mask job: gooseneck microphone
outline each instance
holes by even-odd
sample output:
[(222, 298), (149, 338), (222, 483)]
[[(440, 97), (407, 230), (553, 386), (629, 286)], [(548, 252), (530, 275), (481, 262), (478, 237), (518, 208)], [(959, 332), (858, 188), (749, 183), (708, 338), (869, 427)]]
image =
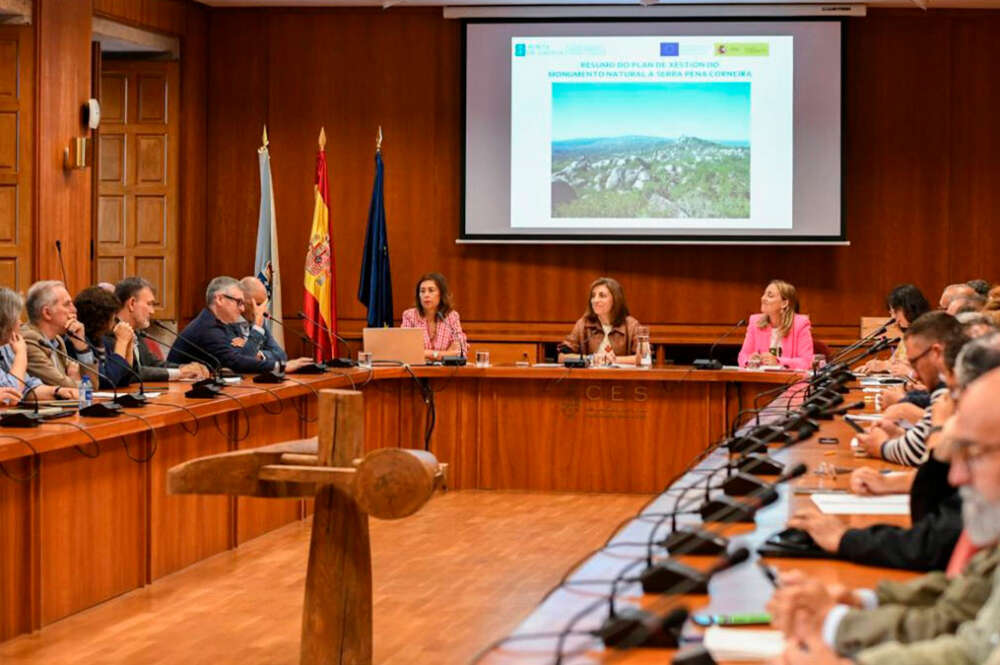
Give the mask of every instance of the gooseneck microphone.
[(737, 329), (746, 325), (746, 319), (741, 319), (733, 326), (728, 329), (719, 337), (715, 341), (710, 347), (707, 359), (696, 359), (693, 364), (695, 369), (706, 370), (717, 370), (722, 369), (723, 365), (720, 361), (714, 358), (714, 353), (717, 346)]
[(357, 364), (352, 358), (354, 354), (352, 345), (344, 338), (321, 323), (311, 318), (300, 310), (298, 313), (299, 318), (322, 330), (342, 344), (347, 348), (349, 356), (347, 358), (339, 357), (335, 357), (325, 363), (327, 366), (336, 368), (345, 367), (352, 367)]
[[(124, 407), (131, 408), (140, 408), (146, 406), (148, 400), (145, 394), (144, 386), (144, 382), (140, 374), (134, 371), (127, 359), (122, 358), (124, 369), (139, 381), (139, 393), (133, 393), (126, 392), (122, 394), (116, 394), (113, 401)], [(96, 346), (87, 339), (67, 331), (66, 335), (73, 339), (83, 342), (94, 353), (96, 358), (99, 352)], [(134, 336), (134, 343), (139, 343), (138, 336)], [(113, 384), (109, 377), (103, 377), (108, 379), (108, 382)], [(113, 389), (118, 386), (112, 385)], [(109, 363), (111, 362), (109, 354)]]
[(86, 369), (91, 371), (99, 377), (105, 379), (112, 389), (113, 399), (109, 402), (95, 402), (90, 405), (79, 410), (79, 415), (88, 417), (109, 418), (121, 416), (122, 405), (117, 402), (119, 397), (117, 388), (108, 376), (100, 372), (96, 366), (85, 363), (53, 347), (44, 348), (39, 344), (35, 345), (47, 353), (53, 352), (68, 361), (74, 362)]
[(63, 283), (67, 290), (71, 292), (64, 263), (62, 252), (62, 247), (61, 240), (55, 240), (55, 245), (59, 262)]
[(185, 337), (184, 342), (204, 355), (200, 358), (176, 346), (177, 342), (181, 340), (181, 336), (157, 320), (151, 320), (150, 324), (175, 336), (175, 345), (168, 347), (189, 358), (195, 359), (199, 362), (204, 362), (206, 358), (210, 360), (212, 377), (195, 382), (189, 390), (185, 392), (185, 397), (196, 399), (212, 399), (218, 396), (225, 384), (221, 378), (221, 363), (214, 355)]
[(38, 427), (44, 420), (39, 411), (39, 400), (37, 394), (33, 394), (36, 389), (44, 384), (40, 383), (33, 387), (29, 388), (27, 383), (22, 379), (8, 370), (7, 368), (6, 373), (28, 389), (21, 396), (21, 402), (29, 395), (33, 396), (34, 412), (4, 413), (0, 416), (0, 427)]
[[(294, 373), (305, 374), (322, 374), (326, 372), (326, 366), (320, 363), (312, 362), (297, 369)], [(264, 318), (278, 324), (281, 327), (287, 329), (284, 323), (266, 311), (262, 313)], [(318, 350), (320, 348), (306, 334), (299, 334), (300, 339), (304, 340)]]
[(451, 333), (452, 339), (459, 343), (459, 356), (444, 356), (441, 364), (449, 366), (463, 366), (467, 364), (467, 358), (463, 342), (452, 325), (439, 310), (436, 314), (436, 318), (447, 326)]

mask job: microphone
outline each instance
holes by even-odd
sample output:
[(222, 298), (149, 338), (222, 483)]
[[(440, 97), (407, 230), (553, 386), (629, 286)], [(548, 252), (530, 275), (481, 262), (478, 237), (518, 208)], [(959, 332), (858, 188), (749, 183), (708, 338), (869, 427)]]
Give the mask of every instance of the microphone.
[[(113, 401), (124, 407), (131, 408), (137, 408), (144, 407), (148, 402), (144, 389), (144, 382), (139, 373), (135, 372), (126, 359), (124, 368), (139, 381), (139, 392), (119, 394), (115, 390), (115, 396)], [(81, 342), (85, 343), (97, 358), (98, 351), (94, 345), (87, 339), (67, 331), (66, 335)], [(134, 342), (138, 344), (138, 336)], [(112, 385), (113, 389), (117, 386)], [(109, 383), (112, 383), (109, 378)]]
[(718, 344), (730, 335), (736, 329), (746, 325), (746, 319), (741, 319), (733, 326), (724, 332), (712, 345), (709, 350), (708, 359), (696, 359), (693, 364), (695, 369), (706, 370), (717, 370), (722, 369), (723, 364), (714, 358), (714, 352)]
[(565, 342), (559, 342), (556, 347), (557, 355), (562, 354), (568, 356), (572, 354), (578, 356), (575, 358), (567, 357), (563, 359), (563, 365), (567, 368), (586, 368), (586, 363), (585, 356), (582, 352), (583, 347), (581, 347), (581, 352), (577, 354), (573, 354), (573, 352)]
[[(326, 366), (320, 363), (314, 362), (303, 366), (296, 370), (296, 373), (303, 374), (322, 374), (326, 372)], [(273, 322), (286, 329), (285, 324), (269, 313), (265, 311), (263, 317)], [(320, 348), (306, 334), (299, 334), (300, 339), (304, 340), (318, 350)]]
[(55, 245), (59, 262), (62, 277), (64, 286), (69, 290), (69, 284), (63, 258), (61, 246), (61, 240), (55, 240)]
[(436, 314), (437, 319), (445, 323), (452, 335), (452, 338), (458, 342), (459, 346), (459, 356), (444, 356), (442, 359), (442, 364), (448, 366), (466, 366), (467, 360), (462, 339), (458, 336), (454, 328), (442, 313), (439, 310)]
[(50, 347), (46, 349), (37, 344), (36, 345), (44, 351), (49, 352), (54, 352), (61, 357), (69, 361), (74, 362), (83, 367), (95, 373), (99, 378), (103, 378), (111, 385), (113, 396), (111, 402), (95, 402), (90, 405), (79, 410), (79, 415), (88, 417), (109, 418), (120, 416), (122, 409), (122, 405), (117, 402), (118, 398), (118, 392), (116, 387), (110, 378), (100, 372), (96, 367), (82, 362), (55, 348)]
[(741, 502), (726, 494), (714, 498), (708, 499), (708, 491), (706, 487), (706, 500), (700, 509), (703, 521), (710, 522), (753, 522), (755, 514), (758, 510), (769, 505), (778, 499), (778, 494), (775, 488), (780, 484), (803, 475), (807, 469), (805, 464), (800, 463), (784, 473), (773, 483), (764, 485), (745, 498), (749, 498), (750, 502)]
[(885, 334), (890, 326), (895, 322), (895, 318), (890, 318), (877, 329), (841, 350), (830, 359), (831, 363), (837, 361), (841, 358), (866, 344), (872, 340)]
[(157, 320), (150, 320), (151, 324), (175, 336), (175, 346), (165, 345), (170, 349), (199, 362), (204, 362), (205, 358), (211, 359), (209, 364), (212, 369), (212, 378), (200, 380), (192, 384), (192, 388), (185, 392), (186, 397), (196, 399), (211, 399), (216, 398), (225, 384), (221, 379), (221, 362), (212, 354), (188, 339), (182, 340), (187, 344), (205, 355), (202, 357), (198, 357), (180, 348), (176, 348), (176, 341), (181, 340), (181, 336)]
[(345, 339), (324, 325), (312, 319), (300, 310), (298, 313), (299, 318), (304, 320), (316, 327), (319, 328), (338, 341), (347, 347), (349, 358), (335, 357), (326, 362), (326, 366), (337, 368), (356, 366), (356, 363), (352, 358), (354, 354), (351, 344)]
[(44, 384), (40, 383), (34, 387), (28, 388), (28, 384), (22, 379), (8, 370), (7, 374), (29, 389), (21, 397), (22, 403), (27, 395), (31, 395), (34, 399), (34, 412), (4, 413), (0, 416), (0, 427), (37, 427), (44, 421), (44, 417), (39, 413), (39, 402), (37, 394), (32, 394), (39, 387)]
[(593, 631), (593, 635), (601, 639), (606, 647), (622, 649), (642, 647), (675, 648), (679, 646), (681, 631), (688, 618), (688, 610), (682, 606), (673, 609), (664, 616), (655, 615), (650, 612), (636, 608), (626, 608), (610, 615), (597, 630)]
[(863, 400), (859, 400), (859, 401), (846, 405), (831, 409), (827, 409), (813, 415), (814, 417), (825, 420), (832, 420), (834, 416), (844, 415), (851, 410), (864, 408), (865, 404)]
[(724, 554), (707, 570), (701, 571), (671, 558), (665, 559), (643, 570), (639, 577), (644, 593), (664, 593), (681, 584), (685, 585), (684, 593), (697, 594), (703, 594), (708, 593), (708, 582), (713, 575), (745, 562), (749, 557), (749, 550), (745, 547), (740, 547), (733, 552)]

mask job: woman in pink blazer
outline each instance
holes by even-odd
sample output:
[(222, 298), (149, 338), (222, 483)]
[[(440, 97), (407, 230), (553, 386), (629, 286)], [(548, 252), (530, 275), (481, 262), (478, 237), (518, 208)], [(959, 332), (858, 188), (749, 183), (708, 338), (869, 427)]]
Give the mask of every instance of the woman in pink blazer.
[(744, 342), (739, 355), (739, 366), (746, 367), (750, 361), (763, 365), (782, 366), (792, 369), (810, 369), (814, 354), (810, 320), (805, 316), (797, 313), (799, 305), (795, 286), (780, 280), (773, 280), (767, 286), (761, 298), (761, 313), (750, 317)]

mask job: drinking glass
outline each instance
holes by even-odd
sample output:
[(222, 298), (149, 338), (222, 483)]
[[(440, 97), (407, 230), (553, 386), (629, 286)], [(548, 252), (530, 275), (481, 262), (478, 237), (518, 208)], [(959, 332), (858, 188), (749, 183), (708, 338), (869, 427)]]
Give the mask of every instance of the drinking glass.
[(485, 368), (490, 367), (490, 355), (489, 351), (476, 351), (475, 356), (475, 366), (479, 368)]

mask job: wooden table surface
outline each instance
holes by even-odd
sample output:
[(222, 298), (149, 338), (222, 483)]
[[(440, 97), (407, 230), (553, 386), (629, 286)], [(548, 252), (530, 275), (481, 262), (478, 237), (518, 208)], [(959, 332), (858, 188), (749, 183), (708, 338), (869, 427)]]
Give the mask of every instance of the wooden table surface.
[[(691, 612), (730, 613), (762, 612), (774, 589), (753, 562), (758, 557), (754, 550), (773, 534), (783, 529), (791, 512), (814, 504), (808, 494), (795, 494), (791, 488), (847, 489), (849, 473), (842, 473), (833, 478), (817, 476), (813, 471), (823, 462), (843, 469), (866, 465), (878, 468), (900, 468), (882, 461), (855, 457), (849, 444), (854, 432), (840, 419), (822, 422), (819, 432), (808, 440), (782, 450), (772, 445), (772, 455), (787, 464), (804, 462), (811, 470), (805, 475), (779, 488), (779, 500), (756, 513), (755, 524), (704, 525), (710, 530), (727, 535), (734, 546), (745, 545), (751, 550), (751, 560), (712, 577), (707, 595), (664, 596), (644, 593), (638, 584), (621, 585), (615, 608), (638, 607), (664, 614), (673, 608), (684, 607)], [(715, 469), (726, 460), (725, 454), (717, 452), (675, 483), (608, 538), (612, 548), (594, 553), (566, 575), (570, 584), (555, 589), (512, 634), (518, 639), (488, 650), (480, 662), (495, 665), (555, 663), (556, 641), (552, 636), (565, 630), (571, 617), (578, 619), (573, 629), (586, 632), (597, 628), (608, 615), (608, 603), (600, 600), (608, 595), (610, 584), (573, 586), (572, 581), (607, 581), (615, 578), (630, 563), (647, 555), (645, 546), (630, 546), (626, 543), (646, 543), (656, 521), (642, 519), (640, 515), (672, 511), (680, 488), (695, 482), (704, 485), (705, 469)], [(778, 570), (799, 569), (827, 583), (839, 583), (852, 587), (874, 587), (881, 579), (904, 580), (914, 576), (913, 572), (865, 566), (835, 560), (768, 558), (768, 563)], [(596, 638), (584, 635), (571, 637), (565, 643), (563, 663), (592, 663), (663, 664), (677, 652), (670, 649), (641, 648), (628, 650), (604, 649)], [(909, 525), (909, 517), (854, 515), (841, 517), (852, 528), (878, 523)], [(716, 559), (708, 556), (680, 556), (679, 560), (701, 570), (707, 569)], [(693, 508), (699, 505), (705, 490), (689, 493), (682, 506), (697, 496)], [(837, 437), (838, 445), (819, 444), (820, 437)], [(669, 532), (669, 522), (656, 532), (660, 540)], [(688, 623), (684, 633), (697, 635), (700, 631)], [(677, 523), (698, 523), (698, 519), (679, 517)], [(846, 396), (848, 402), (862, 398), (859, 392)], [(633, 576), (644, 568), (643, 562), (630, 571)], [(524, 639), (540, 633), (546, 637)]]
[(226, 396), (210, 400), (186, 399), (187, 383), (147, 383), (146, 392), (164, 392), (145, 407), (114, 419), (66, 417), (30, 429), (0, 428), (0, 641), (35, 629), (133, 589), (310, 514), (312, 503), (298, 499), (167, 495), (165, 486), (166, 470), (191, 458), (315, 436), (315, 389), (356, 387), (365, 394), (365, 447), (423, 447), (429, 395), (435, 404), (436, 423), (429, 449), (449, 467), (449, 487), (573, 491), (658, 492), (725, 429), (725, 423), (759, 391), (797, 378), (786, 372), (696, 371), (688, 367), (641, 369), (566, 369), (562, 367), (466, 367), (333, 369), (325, 375), (292, 376), (283, 384), (263, 385), (248, 381), (223, 389)]

